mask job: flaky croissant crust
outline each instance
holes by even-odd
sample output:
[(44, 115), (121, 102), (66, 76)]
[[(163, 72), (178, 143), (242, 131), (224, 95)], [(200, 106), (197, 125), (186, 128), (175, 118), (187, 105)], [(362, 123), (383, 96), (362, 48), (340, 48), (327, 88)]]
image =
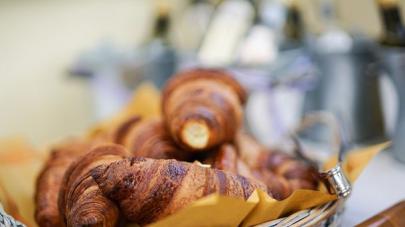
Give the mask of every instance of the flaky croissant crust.
[(169, 132), (174, 140), (186, 150), (197, 152), (205, 151), (226, 142), (232, 141), (238, 129), (242, 124), (243, 114), (242, 108), (246, 95), (244, 90), (241, 85), (226, 72), (220, 70), (194, 69), (180, 73), (168, 82), (163, 91), (162, 106), (162, 110), (164, 121)]
[(70, 165), (64, 176), (59, 194), (58, 205), (62, 218), (62, 222), (68, 226), (98, 226), (111, 227), (116, 226), (119, 221), (119, 211), (115, 204), (107, 198), (103, 194), (96, 183), (90, 175), (89, 171), (97, 166), (110, 163), (127, 157), (129, 154), (122, 146), (110, 144), (106, 144), (97, 147)]
[(122, 213), (128, 220), (143, 225), (153, 222), (169, 215), (205, 196), (216, 192), (223, 195), (244, 199), (247, 199), (255, 189), (260, 189), (267, 192), (267, 187), (260, 182), (237, 175), (215, 169), (203, 167), (195, 163), (182, 162), (174, 160), (159, 160), (133, 157), (112, 163), (113, 164), (100, 166), (92, 170), (91, 174), (105, 195), (118, 203)]
[(51, 153), (37, 179), (36, 186), (35, 197), (34, 197), (36, 205), (35, 214), (35, 219), (40, 226), (47, 227), (59, 226), (63, 225), (57, 204), (58, 196), (63, 177), (70, 164), (80, 156), (89, 150), (94, 145), (92, 142), (80, 139), (72, 139), (67, 140), (60, 144), (52, 148)]
[(219, 69), (213, 69), (195, 68), (197, 69), (186, 70), (176, 74), (167, 82), (165, 86), (162, 95), (163, 99), (164, 98), (171, 95), (171, 94), (177, 87), (193, 81), (202, 79), (202, 80), (206, 79), (213, 80), (218, 83), (222, 83), (232, 88), (237, 94), (241, 103), (244, 104), (247, 99), (247, 92), (230, 74), (223, 70)]

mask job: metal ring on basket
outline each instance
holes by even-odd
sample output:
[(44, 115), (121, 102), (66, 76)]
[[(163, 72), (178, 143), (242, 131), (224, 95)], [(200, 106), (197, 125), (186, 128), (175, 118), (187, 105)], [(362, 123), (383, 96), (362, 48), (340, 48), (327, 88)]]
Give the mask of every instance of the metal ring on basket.
[(295, 150), (297, 156), (309, 162), (310, 163), (314, 164), (315, 162), (306, 156), (302, 149), (299, 141), (296, 135), (303, 130), (316, 124), (322, 123), (331, 128), (331, 141), (334, 151), (338, 156), (338, 160), (337, 164), (333, 168), (326, 170), (322, 171), (320, 174), (321, 179), (324, 183), (328, 190), (332, 194), (336, 194), (339, 199), (347, 198), (351, 194), (352, 188), (350, 183), (342, 168), (343, 157), (347, 149), (348, 145), (346, 139), (345, 133), (343, 129), (343, 124), (339, 124), (337, 119), (332, 114), (325, 112), (318, 111), (320, 112), (315, 112), (305, 115), (301, 123), (292, 135), (292, 138), (297, 147)]

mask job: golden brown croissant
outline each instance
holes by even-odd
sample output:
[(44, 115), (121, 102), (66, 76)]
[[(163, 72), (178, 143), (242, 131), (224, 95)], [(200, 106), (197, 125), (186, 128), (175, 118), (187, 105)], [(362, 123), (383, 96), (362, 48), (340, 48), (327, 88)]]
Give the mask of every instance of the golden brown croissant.
[(119, 211), (115, 204), (105, 197), (94, 180), (93, 180), (88, 171), (97, 166), (104, 164), (108, 164), (115, 161), (120, 160), (128, 156), (128, 152), (121, 146), (117, 145), (102, 145), (94, 148), (88, 153), (71, 164), (65, 174), (60, 191), (58, 202), (59, 207), (62, 218), (62, 222), (68, 226), (102, 226), (106, 227), (111, 226), (116, 226), (120, 220), (119, 219)]
[(176, 145), (171, 137), (167, 132), (161, 119), (157, 118), (155, 119), (150, 119), (133, 124), (127, 128), (125, 136), (121, 136), (121, 144), (125, 146), (134, 156), (139, 157), (143, 157), (159, 159), (173, 159), (185, 161), (190, 160), (192, 154), (183, 150)]
[(266, 183), (276, 199), (283, 199), (289, 196), (295, 189), (316, 189), (318, 185), (319, 181), (318, 173), (316, 169), (302, 161), (298, 160), (287, 154), (277, 151), (268, 151), (256, 141), (245, 133), (239, 132), (236, 139), (236, 143), (241, 159), (244, 160), (254, 173), (255, 177)]
[(131, 116), (118, 123), (116, 127), (111, 130), (113, 131), (108, 134), (110, 134), (109, 139), (110, 139), (112, 143), (122, 144), (123, 146), (124, 142), (128, 136), (130, 130), (135, 127), (140, 123), (142, 119), (139, 116), (135, 115), (133, 116)]
[(206, 150), (223, 143), (232, 141), (242, 121), (242, 105), (246, 99), (246, 95), (244, 90), (239, 83), (235, 80), (225, 71), (204, 69), (192, 69), (178, 74), (169, 81), (163, 91), (163, 98), (162, 109), (165, 122), (168, 129), (175, 141), (185, 148), (191, 151), (201, 151)]
[(257, 179), (266, 184), (269, 190), (272, 194), (274, 198), (278, 200), (282, 200), (288, 197), (295, 189), (300, 189), (298, 188), (293, 188), (290, 181), (289, 181), (285, 178), (282, 176), (277, 175), (270, 171), (266, 169), (253, 169), (255, 170), (251, 170), (253, 176)]
[(319, 175), (316, 169), (310, 165), (302, 161), (298, 160), (293, 157), (289, 155), (276, 150), (274, 150), (269, 152), (265, 153), (263, 151), (261, 159), (264, 167), (271, 170), (276, 174), (284, 177), (289, 180), (291, 184), (295, 189), (299, 188), (312, 189), (316, 189), (319, 182)]
[(62, 226), (60, 215), (57, 204), (58, 196), (63, 177), (69, 165), (78, 157), (89, 150), (92, 145), (92, 142), (76, 139), (70, 139), (52, 149), (51, 154), (43, 168), (37, 180), (35, 198), (36, 207), (35, 212), (35, 218), (38, 225), (42, 227), (47, 226)]
[[(208, 156), (203, 162), (205, 164), (209, 164), (213, 168), (214, 168), (226, 171), (232, 173), (237, 174), (238, 172), (238, 158), (237, 153), (235, 147), (231, 144), (227, 143), (222, 145), (217, 149), (210, 154)], [(242, 175), (244, 174), (239, 174)]]
[(222, 170), (237, 174), (247, 177), (247, 178), (256, 179), (266, 184), (269, 190), (272, 194), (275, 199), (283, 199), (287, 197), (291, 194), (293, 189), (289, 182), (283, 177), (275, 174), (269, 169), (257, 168), (252, 169), (247, 166), (244, 161), (239, 158), (235, 147), (231, 144), (225, 144), (221, 145), (219, 149), (208, 156), (208, 158), (204, 160), (204, 164), (210, 164), (212, 168), (216, 168)]
[(232, 173), (241, 175), (245, 177), (253, 179), (256, 178), (251, 170), (239, 157), (236, 149), (234, 145), (229, 143), (227, 143), (222, 145), (207, 156), (202, 163), (211, 165), (211, 167)]
[(122, 213), (128, 220), (142, 225), (147, 224), (167, 216), (177, 211), (195, 201), (205, 196), (215, 192), (225, 195), (238, 198), (247, 199), (256, 188), (267, 191), (266, 185), (241, 176), (215, 169), (203, 167), (195, 163), (190, 163), (173, 160), (158, 160), (143, 158), (129, 158), (111, 164), (98, 167), (92, 170), (92, 175), (95, 180), (105, 195), (118, 203)]

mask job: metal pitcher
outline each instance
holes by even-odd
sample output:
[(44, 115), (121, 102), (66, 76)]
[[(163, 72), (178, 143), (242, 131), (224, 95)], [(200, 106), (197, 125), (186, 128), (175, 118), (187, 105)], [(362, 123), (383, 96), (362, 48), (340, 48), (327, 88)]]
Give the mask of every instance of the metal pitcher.
[(395, 133), (393, 137), (393, 141), (392, 150), (396, 158), (401, 161), (405, 163), (405, 47), (397, 47), (399, 48), (391, 47), (386, 47), (382, 49), (382, 59), (383, 65), (394, 82), (399, 99), (398, 112), (398, 117), (396, 123)]
[[(314, 111), (321, 110), (330, 112), (338, 116), (342, 121), (348, 132), (348, 142), (359, 144), (368, 143), (385, 139), (385, 131), (378, 80), (379, 73), (378, 60), (375, 43), (363, 39), (353, 39), (351, 48), (344, 51), (325, 51), (321, 48), (312, 48), (313, 58), (318, 67), (320, 75), (318, 85), (311, 91), (306, 94), (303, 109), (304, 114)], [(308, 138), (318, 140), (325, 140), (326, 134), (324, 128), (315, 128), (304, 135)]]

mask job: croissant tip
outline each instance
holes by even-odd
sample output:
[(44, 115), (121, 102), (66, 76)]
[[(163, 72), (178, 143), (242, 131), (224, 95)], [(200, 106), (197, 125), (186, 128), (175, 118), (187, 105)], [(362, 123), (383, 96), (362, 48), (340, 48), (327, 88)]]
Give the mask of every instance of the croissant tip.
[(198, 121), (193, 120), (186, 122), (182, 129), (181, 138), (185, 144), (195, 149), (204, 149), (208, 145), (210, 132), (209, 128), (206, 123), (206, 122), (202, 121)]

